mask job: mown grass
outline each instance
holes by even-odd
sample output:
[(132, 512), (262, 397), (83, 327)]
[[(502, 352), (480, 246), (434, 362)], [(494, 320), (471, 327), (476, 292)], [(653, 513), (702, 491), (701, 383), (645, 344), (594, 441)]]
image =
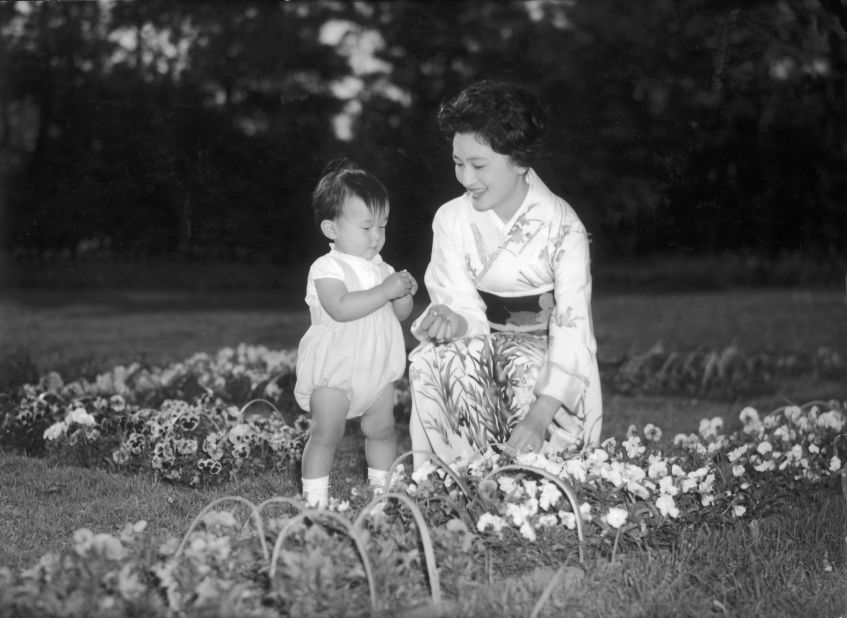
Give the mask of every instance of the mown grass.
[[(607, 556), (591, 556), (583, 568), (566, 571), (545, 605), (543, 615), (626, 616), (847, 616), (845, 545), (847, 530), (844, 496), (830, 493), (817, 503), (795, 506), (781, 515), (754, 525), (733, 523), (722, 529), (685, 530), (669, 549), (648, 548)], [(0, 301), (0, 341), (7, 359), (13, 350), (16, 359), (5, 367), (30, 375), (55, 370), (72, 379), (136, 360), (160, 364), (244, 341), (276, 348), (294, 347), (309, 318), (291, 292), (220, 292), (189, 294), (170, 291), (53, 291), (12, 292)], [(155, 482), (146, 476), (121, 476), (0, 452), (0, 565), (16, 570), (32, 565), (43, 552), (70, 545), (72, 531), (84, 526), (99, 532), (118, 532), (127, 521), (147, 519), (149, 534), (162, 539), (182, 535), (201, 508), (219, 496), (237, 494), (256, 501), (275, 495), (296, 494), (300, 471), (243, 479), (222, 487), (192, 490)], [(797, 352), (827, 346), (847, 358), (847, 310), (841, 289), (785, 289), (596, 296), (595, 321), (601, 359), (639, 353), (661, 340), (668, 349), (721, 348), (735, 342), (747, 351)], [(799, 375), (780, 384), (777, 390), (743, 400), (605, 394), (605, 436), (622, 436), (630, 424), (658, 423), (668, 435), (695, 430), (700, 417), (723, 416), (731, 429), (740, 409), (749, 403), (764, 412), (783, 403), (830, 397), (844, 399), (847, 380), (822, 381)], [(543, 569), (486, 586), (467, 587), (449, 609), (451, 615), (529, 616), (553, 571)], [(351, 425), (333, 469), (333, 492), (341, 498), (351, 487), (362, 486), (364, 470), (360, 433)], [(401, 450), (409, 446), (402, 418), (398, 426)]]
[[(619, 552), (612, 556), (591, 555), (580, 567), (572, 554), (558, 557), (565, 565), (541, 616), (841, 616), (847, 607), (847, 571), (843, 565), (846, 507), (842, 496), (829, 494), (805, 508), (797, 508), (757, 523), (729, 523), (724, 529), (685, 529), (671, 547)], [(254, 477), (213, 489), (189, 490), (156, 483), (143, 476), (120, 476), (94, 470), (52, 465), (45, 461), (6, 454), (0, 457), (0, 478), (6, 498), (0, 507), (0, 537), (6, 540), (0, 553), (0, 563), (15, 570), (31, 566), (44, 551), (70, 547), (72, 531), (82, 527), (117, 534), (127, 521), (146, 520), (153, 543), (182, 535), (203, 506), (224, 495), (239, 495), (256, 502), (287, 491), (294, 481), (289, 475)], [(487, 584), (453, 582), (459, 592), (443, 609), (449, 616), (529, 616), (556, 570), (547, 565), (507, 578), (496, 576)]]

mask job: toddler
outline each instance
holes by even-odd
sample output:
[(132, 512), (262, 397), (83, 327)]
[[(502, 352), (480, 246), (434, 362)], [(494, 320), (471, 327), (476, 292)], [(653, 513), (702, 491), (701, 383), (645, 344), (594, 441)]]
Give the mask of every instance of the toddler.
[(394, 424), (394, 382), (404, 374), (406, 360), (405, 345), (400, 322), (409, 316), (417, 288), (416, 280), (407, 271), (397, 272), (378, 255), (384, 244), (389, 211), (388, 191), (377, 178), (348, 161), (334, 164), (320, 180), (312, 196), (315, 218), (322, 232), (330, 241), (330, 250), (311, 265), (307, 282), (306, 299), (311, 315), (311, 325), (299, 343), (294, 395), (299, 405), (311, 414), (311, 430), (302, 458), (303, 495), (308, 504), (323, 507), (328, 502), (329, 477), (336, 449), (343, 436), (347, 419), (361, 418), (370, 488), (380, 487), (397, 454)]

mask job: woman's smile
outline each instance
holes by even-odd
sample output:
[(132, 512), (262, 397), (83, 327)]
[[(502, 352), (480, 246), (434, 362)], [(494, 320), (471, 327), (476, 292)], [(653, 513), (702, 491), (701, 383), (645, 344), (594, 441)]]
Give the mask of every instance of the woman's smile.
[(459, 133), (453, 137), (453, 156), (456, 178), (465, 189), (472, 202), (474, 208), (480, 211), (491, 210), (507, 222), (518, 209), (526, 194), (528, 189), (524, 176), (526, 170), (514, 163), (509, 156), (495, 152), (475, 134)]

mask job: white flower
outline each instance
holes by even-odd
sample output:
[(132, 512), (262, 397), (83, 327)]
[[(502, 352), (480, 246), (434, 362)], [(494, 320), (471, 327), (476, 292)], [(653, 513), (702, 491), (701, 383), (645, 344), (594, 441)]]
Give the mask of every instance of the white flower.
[(649, 498), (650, 494), (649, 490), (644, 486), (634, 481), (627, 482), (626, 490), (637, 497), (645, 500)]
[(598, 448), (592, 451), (588, 456), (589, 460), (597, 462), (604, 462), (609, 460), (609, 453), (602, 449)]
[(92, 546), (94, 536), (92, 531), (87, 528), (81, 528), (74, 531), (73, 535), (74, 543), (75, 541), (74, 549), (79, 556), (85, 557)]
[(490, 526), (494, 532), (499, 534), (506, 525), (506, 521), (500, 516), (489, 513), (483, 513), (477, 521), (477, 527), (478, 531), (483, 532)]
[(698, 484), (698, 479), (691, 477), (683, 478), (680, 485), (680, 490), (684, 493), (689, 492), (697, 488)]
[(538, 503), (536, 499), (532, 498), (522, 504), (510, 503), (506, 506), (506, 515), (510, 516), (514, 525), (520, 525), (528, 521), (530, 517), (536, 514), (538, 509)]
[(568, 477), (579, 483), (585, 483), (587, 479), (587, 472), (586, 468), (587, 464), (584, 460), (578, 459), (570, 459), (564, 462), (563, 473)]
[(756, 409), (751, 407), (745, 407), (740, 413), (739, 417), (742, 422), (745, 426), (760, 423), (760, 418), (758, 413)]
[(662, 515), (666, 517), (677, 518), (679, 515), (679, 511), (672, 496), (663, 492), (656, 501), (656, 506)]
[(779, 439), (784, 442), (788, 442), (791, 438), (790, 431), (787, 426), (783, 425), (774, 430), (773, 435)]
[(706, 507), (711, 506), (714, 502), (715, 498), (714, 495), (708, 494), (701, 496), (701, 502), (702, 506)]
[(667, 463), (663, 460), (654, 462), (650, 465), (647, 472), (647, 476), (650, 478), (659, 478), (667, 476), (669, 472), (668, 471)]
[(431, 460), (427, 460), (412, 473), (411, 477), (414, 482), (420, 484), (430, 476), (436, 469), (436, 467)]
[(528, 521), (523, 523), (520, 527), (520, 532), (522, 536), (532, 542), (533, 542), (537, 539), (535, 532), (533, 528)]
[(644, 428), (643, 432), (646, 439), (653, 441), (657, 441), (661, 439), (662, 434), (662, 430), (657, 426), (649, 422)]
[(228, 433), (227, 438), (232, 444), (237, 445), (246, 443), (250, 431), (250, 427), (246, 424), (240, 423), (233, 426)]
[(711, 493), (714, 489), (715, 476), (714, 473), (709, 473), (698, 486), (698, 490), (701, 494), (706, 493)]
[(624, 464), (624, 468), (623, 472), (625, 479), (629, 481), (640, 482), (647, 478), (647, 475), (643, 468), (637, 465), (631, 464)]
[(342, 513), (350, 510), (351, 506), (349, 500), (339, 500), (338, 502), (331, 505), (331, 507), (338, 512)]
[(86, 411), (83, 407), (78, 407), (69, 412), (65, 420), (66, 424), (76, 423), (83, 426), (94, 426), (96, 422), (93, 416)]
[(632, 435), (625, 441), (622, 444), (626, 451), (627, 455), (631, 460), (641, 455), (646, 451), (646, 447), (644, 447), (640, 439), (637, 435)]
[(590, 522), (593, 517), (591, 511), (591, 506), (588, 502), (583, 502), (579, 508), (580, 512), (580, 516), (583, 522)]
[(671, 476), (667, 476), (660, 479), (659, 483), (659, 487), (661, 492), (670, 496), (678, 495), (679, 489), (674, 485), (674, 480)]
[(742, 505), (738, 504), (737, 504), (733, 506), (733, 514), (735, 517), (739, 517), (743, 516), (746, 512), (746, 507)]
[(786, 418), (795, 423), (802, 415), (802, 411), (799, 406), (793, 405), (785, 408), (783, 412)]
[(558, 502), (561, 497), (561, 492), (554, 484), (547, 482), (542, 484), (539, 500), (539, 505), (542, 509), (547, 510)]
[(702, 478), (707, 476), (709, 472), (709, 466), (704, 466), (690, 472), (690, 476), (694, 478)]
[(610, 526), (614, 528), (619, 528), (627, 521), (628, 515), (628, 511), (625, 509), (617, 507), (611, 507), (608, 512), (602, 519)]
[(820, 448), (815, 444), (813, 443), (809, 445), (808, 449), (811, 454), (816, 454), (820, 452)]
[(60, 421), (51, 425), (44, 431), (43, 436), (44, 440), (55, 440), (59, 438), (65, 434), (67, 429), (67, 425), (64, 421)]
[(744, 465), (736, 464), (732, 466), (732, 473), (734, 477), (739, 477), (744, 475), (745, 471)]
[(616, 488), (622, 486), (624, 482), (622, 471), (622, 466), (619, 466), (620, 462), (612, 462), (611, 466), (603, 467), (600, 471), (600, 476)]
[(118, 589), (122, 597), (126, 600), (133, 600), (137, 599), (146, 591), (146, 587), (135, 571), (132, 563), (125, 563), (118, 574)]
[(762, 455), (765, 455), (773, 450), (772, 445), (767, 441), (762, 441), (757, 447), (757, 452)]
[(538, 527), (543, 527), (548, 528), (556, 526), (558, 523), (558, 519), (556, 515), (551, 513), (541, 515), (537, 518), (536, 525)]
[(836, 472), (840, 471), (842, 467), (842, 463), (838, 455), (834, 455), (831, 459), (829, 465), (829, 471)]
[(547, 472), (555, 476), (561, 476), (564, 468), (564, 462), (560, 461), (552, 461), (546, 458), (547, 457), (542, 457), (543, 461), (543, 469)]
[(845, 424), (844, 416), (841, 412), (834, 410), (830, 410), (818, 416), (816, 423), (818, 426), (831, 429), (835, 432), (840, 432)]
[(206, 512), (202, 519), (204, 524), (208, 527), (215, 526), (228, 527), (233, 528), (238, 524), (235, 518), (230, 511), (213, 511), (215, 510)]
[(567, 511), (559, 511), (558, 515), (560, 519), (567, 529), (574, 530), (576, 527), (576, 517), (574, 513)]
[(775, 462), (772, 460), (766, 460), (754, 466), (754, 470), (761, 472), (770, 471), (775, 469)]
[(511, 477), (507, 476), (500, 476), (498, 479), (498, 483), (500, 490), (507, 494), (511, 494), (516, 491), (517, 487), (515, 480)]
[(746, 443), (732, 450), (727, 453), (727, 457), (730, 463), (734, 463), (735, 462), (748, 451), (750, 447), (750, 443)]
[(104, 533), (100, 533), (93, 536), (92, 541), (92, 546), (99, 555), (111, 560), (121, 560), (126, 557), (128, 553), (119, 540), (110, 534)]
[(716, 437), (723, 427), (723, 422), (722, 418), (717, 416), (710, 419), (701, 419), (699, 426), (698, 432), (704, 439), (708, 439)]

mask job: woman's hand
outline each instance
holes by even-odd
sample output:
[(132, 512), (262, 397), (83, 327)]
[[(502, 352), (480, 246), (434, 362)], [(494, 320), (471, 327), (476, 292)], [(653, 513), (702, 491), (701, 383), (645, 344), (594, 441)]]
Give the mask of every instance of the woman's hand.
[(524, 418), (516, 424), (512, 431), (504, 450), (512, 456), (532, 452), (539, 453), (542, 449), (548, 428), (561, 404), (557, 399), (541, 394), (532, 405)]
[(445, 305), (439, 304), (431, 306), (427, 314), (420, 323), (419, 327), (426, 335), (430, 339), (438, 343), (444, 343), (464, 335), (467, 330), (467, 323), (465, 319)]

